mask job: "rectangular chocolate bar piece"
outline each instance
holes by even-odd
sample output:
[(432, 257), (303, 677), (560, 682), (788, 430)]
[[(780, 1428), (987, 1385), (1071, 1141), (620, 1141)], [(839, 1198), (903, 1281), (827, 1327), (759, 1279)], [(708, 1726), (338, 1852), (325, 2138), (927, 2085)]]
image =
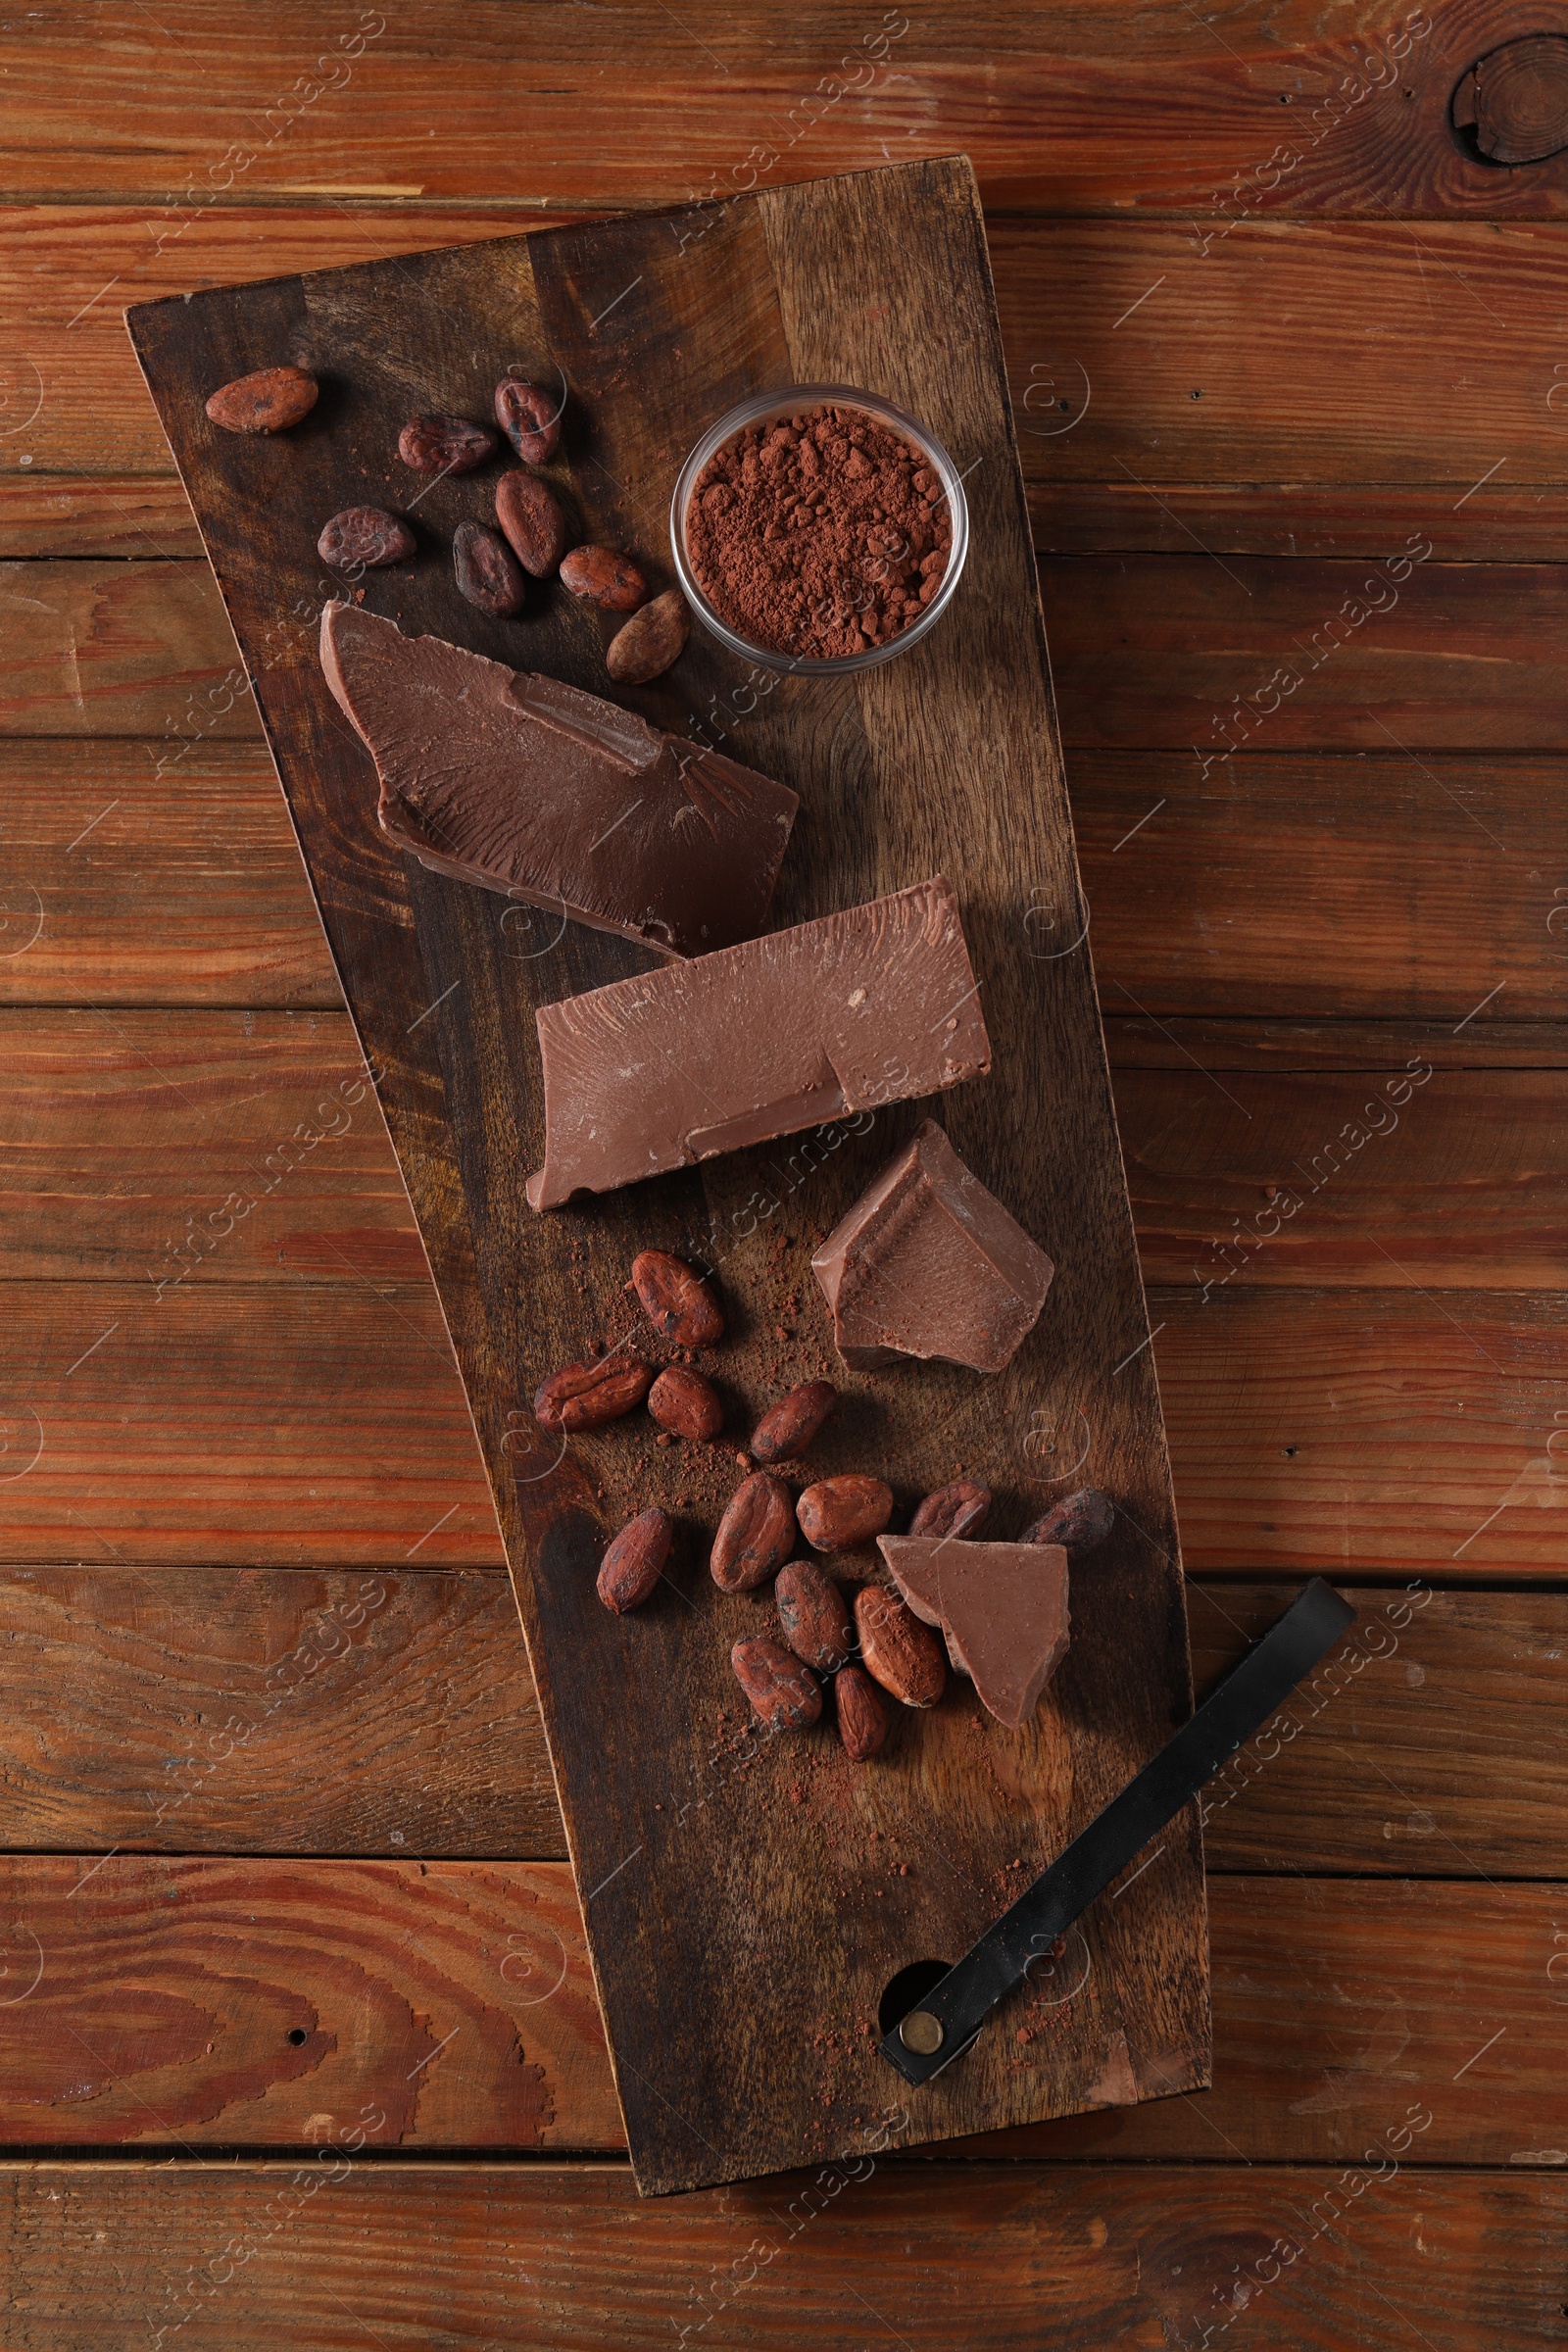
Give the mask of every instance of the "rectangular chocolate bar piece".
[(670, 956), (699, 956), (754, 935), (763, 922), (799, 802), (791, 790), (717, 754), (662, 733), (619, 707), (547, 676), (514, 669), (433, 636), (406, 639), (393, 620), (336, 602), (323, 611), (319, 656), (329, 688), (374, 758), (380, 783), (379, 821), (385, 834), (435, 871), (629, 938)]
[(883, 899), (541, 1008), (536, 1015), (543, 1067), (547, 1130), (545, 1165), (528, 1180), (527, 1198), (535, 1209), (558, 1205), (578, 1191), (605, 1192), (670, 1169), (902, 1100), (928, 1095), (989, 1070), (990, 1048), (953, 888), (941, 875)]

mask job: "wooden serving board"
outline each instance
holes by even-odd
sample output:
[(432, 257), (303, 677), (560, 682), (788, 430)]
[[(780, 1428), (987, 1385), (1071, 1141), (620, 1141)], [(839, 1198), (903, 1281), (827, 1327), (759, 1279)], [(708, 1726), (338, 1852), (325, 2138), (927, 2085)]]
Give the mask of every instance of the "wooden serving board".
[[(1058, 1960), (931, 2086), (908, 2092), (874, 2053), (880, 1994), (906, 1963), (954, 1958), (1187, 1716), (1191, 1702), (1186, 1624), (1166, 1450), (1077, 881), (1024, 503), (974, 177), (961, 157), (154, 303), (130, 311), (130, 331), (218, 575), (437, 1282), (490, 1474), (541, 1701), (639, 2186), (657, 2192), (1188, 2089), (1207, 2082), (1209, 2035), (1201, 1852), (1194, 1809), (1088, 1916)], [(365, 602), (402, 624), (604, 693), (606, 622), (552, 584), (516, 621), (489, 621), (457, 597), (449, 554), (455, 524), (490, 514), (496, 466), (423, 490), (395, 458), (400, 423), (430, 408), (488, 419), (498, 376), (563, 370), (571, 392), (556, 485), (583, 535), (620, 546), (668, 585), (667, 506), (679, 463), (704, 424), (746, 393), (794, 381), (845, 381), (880, 391), (932, 426), (964, 471), (974, 529), (966, 576), (928, 643), (858, 679), (810, 682), (751, 672), (699, 630), (667, 677), (621, 699), (791, 783), (803, 800), (773, 910), (781, 927), (946, 870), (957, 888), (994, 1051), (991, 1077), (846, 1130), (756, 1150), (541, 1217), (523, 1200), (543, 1140), (533, 1007), (647, 967), (643, 952), (405, 863), (377, 833), (373, 767), (324, 687), (316, 654), (320, 607), (340, 590), (315, 558), (318, 526), (343, 505), (377, 502), (412, 514), (421, 544), (414, 565), (365, 576)], [(730, 1333), (712, 1361), (737, 1438), (786, 1385), (826, 1373), (845, 1393), (810, 1468), (884, 1474), (904, 1511), (960, 1471), (997, 1490), (993, 1533), (1014, 1534), (1052, 1499), (1093, 1481), (1117, 1502), (1115, 1534), (1073, 1582), (1071, 1651), (1029, 1731), (1007, 1732), (957, 1683), (929, 1714), (903, 1714), (881, 1759), (851, 1766), (830, 1726), (759, 1742), (727, 1661), (733, 1640), (772, 1625), (767, 1597), (720, 1595), (706, 1571), (708, 1541), (740, 1473), (731, 1446), (659, 1448), (643, 1414), (560, 1449), (528, 1412), (541, 1377), (633, 1328), (627, 1267), (650, 1245), (715, 1266)], [(809, 1251), (922, 1115), (937, 1113), (962, 1155), (1055, 1259), (1056, 1276), (1037, 1331), (1000, 1378), (933, 1364), (855, 1379), (839, 1367)], [(617, 1620), (597, 1602), (593, 1580), (608, 1532), (655, 1499), (682, 1517), (680, 1564), (643, 1612)], [(321, 379), (318, 408), (290, 435), (248, 441), (210, 427), (203, 399), (230, 377), (289, 361)]]

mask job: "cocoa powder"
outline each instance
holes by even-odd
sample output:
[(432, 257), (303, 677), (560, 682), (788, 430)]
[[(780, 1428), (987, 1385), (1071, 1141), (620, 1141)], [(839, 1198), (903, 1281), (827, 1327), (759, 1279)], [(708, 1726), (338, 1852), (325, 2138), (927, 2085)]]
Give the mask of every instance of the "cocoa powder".
[(860, 653), (906, 630), (935, 596), (947, 565), (953, 525), (939, 477), (919, 451), (860, 409), (822, 406), (749, 427), (715, 452), (697, 479), (686, 518), (687, 549), (697, 582), (719, 614), (747, 640), (785, 654), (825, 661)]

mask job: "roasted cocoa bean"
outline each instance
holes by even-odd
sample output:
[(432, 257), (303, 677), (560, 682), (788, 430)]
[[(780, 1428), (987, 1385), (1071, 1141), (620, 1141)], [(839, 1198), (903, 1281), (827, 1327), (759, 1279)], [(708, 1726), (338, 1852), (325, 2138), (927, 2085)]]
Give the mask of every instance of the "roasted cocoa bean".
[(464, 474), (475, 469), (492, 455), (498, 444), (498, 436), (489, 428), (458, 416), (436, 414), (415, 417), (400, 430), (398, 456), (413, 470), (426, 474)]
[(549, 1430), (572, 1432), (593, 1428), (624, 1416), (645, 1398), (654, 1377), (650, 1367), (637, 1358), (621, 1350), (604, 1357), (564, 1367), (541, 1384), (534, 1397), (534, 1414), (541, 1426)]
[(573, 548), (559, 561), (561, 581), (573, 593), (609, 611), (631, 612), (642, 603), (647, 593), (646, 580), (638, 567), (627, 558), (611, 549), (594, 545)]
[(802, 1660), (822, 1672), (829, 1674), (845, 1663), (855, 1645), (849, 1611), (839, 1588), (811, 1560), (793, 1560), (780, 1569), (773, 1592), (787, 1643)]
[(290, 365), (248, 373), (214, 392), (204, 405), (208, 419), (230, 433), (270, 434), (285, 430), (302, 420), (315, 406), (318, 396), (318, 380), (306, 371)]
[(649, 1249), (639, 1253), (632, 1263), (631, 1280), (640, 1303), (657, 1335), (674, 1345), (700, 1348), (713, 1345), (723, 1336), (723, 1318), (710, 1286), (690, 1266), (669, 1252)]
[(797, 1386), (771, 1405), (759, 1422), (751, 1440), (751, 1452), (756, 1459), (764, 1463), (792, 1460), (805, 1452), (836, 1406), (838, 1394), (829, 1382), (816, 1381)]
[(318, 540), (318, 552), (323, 562), (336, 568), (350, 570), (383, 566), (412, 557), (416, 551), (416, 540), (410, 526), (398, 516), (373, 507), (355, 507), (340, 512), (324, 525)]
[(990, 1488), (971, 1480), (961, 1480), (941, 1488), (926, 1495), (917, 1507), (907, 1531), (910, 1536), (937, 1538), (974, 1538), (988, 1513), (992, 1498)]
[(885, 1742), (889, 1727), (888, 1710), (872, 1679), (861, 1667), (847, 1664), (836, 1674), (833, 1686), (838, 1727), (843, 1743), (852, 1760), (864, 1761), (877, 1753)]
[(647, 1399), (649, 1413), (663, 1430), (693, 1441), (708, 1442), (717, 1436), (723, 1424), (723, 1404), (713, 1386), (701, 1374), (685, 1366), (670, 1366), (658, 1374)]
[(817, 1550), (834, 1553), (867, 1544), (886, 1529), (892, 1514), (894, 1497), (891, 1490), (882, 1480), (852, 1474), (824, 1480), (806, 1489), (798, 1499), (797, 1514), (801, 1531)]
[(560, 507), (547, 485), (535, 476), (516, 468), (504, 473), (496, 485), (495, 501), (498, 523), (524, 569), (536, 577), (546, 577), (560, 565), (566, 541), (565, 523)]
[(623, 684), (646, 683), (667, 670), (682, 652), (690, 633), (690, 612), (679, 590), (671, 589), (653, 599), (632, 614), (606, 648), (606, 665), (611, 677)]
[(528, 465), (543, 465), (554, 455), (561, 439), (561, 413), (564, 398), (537, 385), (510, 377), (497, 384), (494, 403), (496, 418), (517, 455)]
[(728, 1592), (752, 1590), (773, 1576), (788, 1558), (795, 1541), (796, 1523), (789, 1493), (779, 1480), (764, 1472), (756, 1472), (740, 1485), (721, 1517), (710, 1554), (710, 1571), (716, 1586)]
[(1026, 1544), (1059, 1545), (1067, 1551), (1070, 1566), (1099, 1546), (1108, 1535), (1114, 1522), (1114, 1506), (1100, 1489), (1084, 1489), (1055, 1503), (1046, 1514), (1027, 1529), (1019, 1541)]
[(874, 1680), (905, 1704), (917, 1708), (934, 1704), (946, 1688), (947, 1666), (942, 1642), (936, 1631), (914, 1616), (900, 1594), (879, 1584), (864, 1585), (856, 1596), (855, 1617), (863, 1665)]
[(668, 1557), (674, 1535), (673, 1522), (662, 1508), (650, 1507), (629, 1521), (613, 1539), (604, 1554), (597, 1582), (597, 1592), (604, 1605), (619, 1615), (637, 1608), (652, 1594)]
[(808, 1726), (819, 1719), (822, 1707), (821, 1689), (808, 1668), (775, 1640), (764, 1637), (738, 1641), (731, 1649), (732, 1667), (752, 1706), (768, 1730), (773, 1732)]
[(525, 600), (525, 579), (520, 567), (499, 534), (479, 522), (466, 521), (458, 526), (453, 543), (455, 578), (460, 593), (473, 606), (495, 616), (510, 616), (521, 611)]

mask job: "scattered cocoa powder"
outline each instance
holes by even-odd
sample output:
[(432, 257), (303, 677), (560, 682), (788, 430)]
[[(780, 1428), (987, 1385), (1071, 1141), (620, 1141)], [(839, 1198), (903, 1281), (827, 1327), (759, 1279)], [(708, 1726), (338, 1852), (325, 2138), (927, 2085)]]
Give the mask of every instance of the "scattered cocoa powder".
[(918, 450), (861, 410), (823, 406), (750, 427), (715, 452), (695, 483), (686, 523), (689, 556), (698, 584), (717, 612), (741, 635), (771, 650), (811, 659), (838, 659), (883, 643), (907, 628), (936, 594), (948, 562), (953, 525), (939, 478)]

